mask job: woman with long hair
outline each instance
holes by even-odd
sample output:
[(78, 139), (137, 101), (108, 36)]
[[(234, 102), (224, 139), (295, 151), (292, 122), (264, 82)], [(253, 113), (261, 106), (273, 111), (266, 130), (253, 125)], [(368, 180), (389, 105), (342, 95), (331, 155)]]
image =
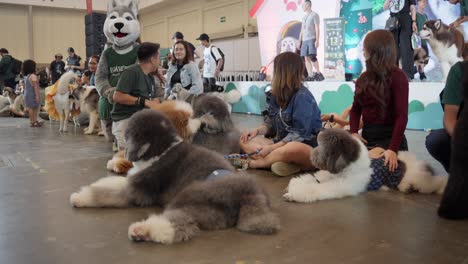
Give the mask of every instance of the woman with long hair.
[(166, 97), (170, 94), (172, 89), (177, 83), (181, 84), (184, 89), (188, 90), (191, 94), (196, 95), (203, 93), (203, 83), (198, 67), (194, 62), (192, 51), (187, 42), (182, 40), (181, 41), (177, 41), (174, 45), (172, 53), (172, 59), (169, 65), (167, 73), (167, 79), (165, 91)]
[[(385, 30), (376, 30), (369, 33), (364, 40), (364, 56), (366, 59), (366, 71), (362, 73), (356, 82), (356, 86), (354, 100), (350, 114), (350, 130), (353, 135), (362, 141), (371, 150), (370, 153), (371, 158), (376, 158), (385, 157), (385, 166), (388, 166), (390, 171), (394, 171), (398, 167), (397, 154), (398, 150), (408, 150), (407, 141), (404, 134), (408, 119), (408, 100), (409, 86), (408, 79), (403, 71), (398, 68), (394, 63), (397, 56), (397, 50), (391, 33)], [(361, 116), (363, 121), (362, 135), (358, 134), (358, 129)]]
[[(241, 160), (240, 165), (251, 168), (271, 168), (274, 173), (281, 176), (286, 176), (304, 170), (309, 170), (313, 168), (310, 159), (311, 148), (316, 146), (316, 136), (320, 129), (322, 124), (320, 116), (320, 111), (312, 94), (303, 84), (304, 63), (299, 55), (291, 52), (285, 52), (278, 55), (274, 61), (274, 73), (272, 83), (272, 93), (268, 110), (268, 117), (264, 124), (252, 130), (245, 131), (241, 136), (240, 141), (242, 151), (249, 154), (260, 152), (249, 159)], [(273, 138), (267, 138), (262, 135), (273, 135)]]

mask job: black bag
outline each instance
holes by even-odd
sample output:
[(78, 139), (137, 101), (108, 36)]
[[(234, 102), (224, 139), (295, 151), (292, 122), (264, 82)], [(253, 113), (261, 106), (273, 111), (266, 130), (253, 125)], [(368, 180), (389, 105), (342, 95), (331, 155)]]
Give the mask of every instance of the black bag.
[(213, 53), (212, 48), (217, 48), (219, 53), (221, 56), (223, 60), (223, 62), (221, 66), (220, 71), (223, 71), (224, 70), (225, 60), (225, 54), (218, 48), (214, 46), (213, 46), (210, 51), (213, 58), (216, 62), (217, 64), (219, 60), (216, 60), (216, 58)]
[(392, 16), (387, 19), (385, 27), (385, 30), (387, 30), (391, 32), (398, 30), (400, 27), (401, 26), (399, 20), (397, 16)]
[(11, 64), (11, 72), (15, 75), (19, 75), (21, 72), (22, 65), (22, 61), (16, 59), (12, 57)]

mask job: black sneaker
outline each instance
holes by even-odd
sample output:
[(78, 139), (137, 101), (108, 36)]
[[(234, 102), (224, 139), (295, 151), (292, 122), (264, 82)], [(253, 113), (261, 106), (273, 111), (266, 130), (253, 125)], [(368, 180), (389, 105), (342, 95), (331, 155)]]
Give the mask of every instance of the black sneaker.
[(325, 79), (322, 73), (317, 73), (315, 79), (317, 81), (321, 81), (325, 80)]
[(305, 81), (310, 82), (311, 81), (315, 81), (315, 78), (313, 77), (308, 76), (310, 77), (306, 77)]

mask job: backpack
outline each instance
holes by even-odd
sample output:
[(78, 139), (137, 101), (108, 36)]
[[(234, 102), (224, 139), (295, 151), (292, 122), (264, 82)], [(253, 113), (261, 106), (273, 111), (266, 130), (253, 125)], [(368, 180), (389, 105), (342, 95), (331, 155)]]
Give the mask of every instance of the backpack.
[(11, 72), (15, 75), (19, 75), (21, 72), (22, 65), (22, 61), (16, 59), (12, 57), (11, 64), (10, 69), (11, 67)]
[[(223, 71), (224, 70), (225, 60), (225, 55), (220, 49), (216, 47), (223, 60), (223, 62), (221, 66), (220, 71)], [(210, 51), (213, 58), (216, 62), (217, 64), (218, 62), (219, 61), (215, 59), (217, 58), (215, 57), (213, 52), (212, 50), (215, 46), (213, 45)]]

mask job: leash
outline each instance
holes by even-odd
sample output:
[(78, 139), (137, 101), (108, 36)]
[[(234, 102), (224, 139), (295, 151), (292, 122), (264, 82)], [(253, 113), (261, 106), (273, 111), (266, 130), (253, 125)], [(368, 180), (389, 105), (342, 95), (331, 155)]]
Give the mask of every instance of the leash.
[(261, 151), (261, 149), (260, 149), (248, 154), (233, 154), (225, 155), (224, 158), (226, 159), (243, 158), (247, 158), (251, 156), (259, 154)]

